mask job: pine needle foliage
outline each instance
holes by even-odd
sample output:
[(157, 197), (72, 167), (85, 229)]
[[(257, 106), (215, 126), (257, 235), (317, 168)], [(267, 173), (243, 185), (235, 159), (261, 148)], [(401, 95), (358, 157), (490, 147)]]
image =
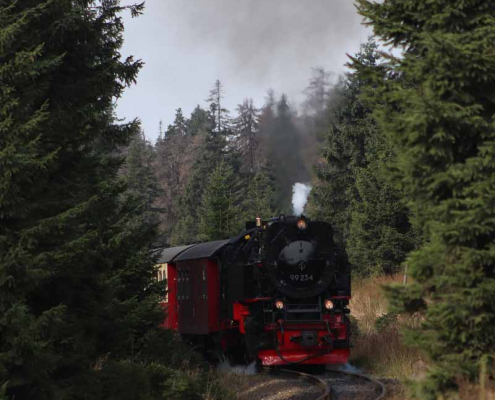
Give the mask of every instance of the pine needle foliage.
[[(312, 217), (330, 222), (340, 234), (344, 242), (348, 240), (350, 228), (352, 200), (357, 198), (355, 186), (357, 168), (365, 166), (368, 143), (376, 134), (376, 126), (371, 116), (370, 108), (362, 101), (360, 96), (366, 81), (358, 74), (348, 74), (340, 79), (332, 91), (331, 98), (338, 99), (328, 110), (328, 122), (321, 153), (321, 161), (316, 169), (317, 179), (309, 199), (310, 213)], [(361, 50), (356, 56), (362, 62), (373, 66), (379, 57), (376, 51), (376, 45), (373, 41), (362, 45)]]
[(207, 131), (200, 133), (204, 139), (201, 146), (201, 151), (198, 157), (194, 162), (192, 166), (192, 171), (189, 177), (183, 194), (177, 197), (178, 219), (170, 238), (171, 245), (178, 245), (194, 243), (202, 240), (199, 236), (198, 228), (199, 212), (204, 192), (208, 182), (208, 178), (221, 162), (223, 161), (231, 165), (231, 160), (230, 155), (226, 153), (227, 146), (227, 142), (224, 135), (212, 131), (210, 126)]
[[(333, 89), (327, 112), (327, 129), (319, 163), (316, 169), (317, 176), (309, 200), (309, 212), (312, 217), (330, 222), (334, 226), (339, 238), (345, 246), (355, 274), (363, 275), (391, 273), (399, 269), (408, 252), (416, 246), (419, 236), (410, 224), (409, 217), (410, 212), (403, 200), (403, 193), (388, 182), (383, 166), (394, 158), (394, 152), (374, 120), (371, 106), (363, 96), (368, 89), (373, 91), (373, 85), (366, 73), (356, 72), (344, 75)], [(376, 43), (370, 38), (361, 48), (354, 58), (359, 65), (371, 67), (376, 66), (381, 57)]]
[(403, 263), (410, 251), (418, 247), (422, 239), (420, 230), (413, 226), (410, 220), (412, 216), (403, 193), (388, 179), (386, 167), (394, 161), (395, 155), (383, 134), (379, 129), (375, 129), (370, 137), (366, 139), (365, 166), (355, 168), (355, 178), (354, 191), (356, 197), (352, 199), (350, 210), (350, 220), (347, 247), (350, 262), (353, 266), (353, 272), (362, 275), (375, 275), (396, 273), (403, 267)]
[(402, 268), (402, 264), (409, 252), (417, 246), (421, 237), (417, 231), (411, 225), (409, 218), (409, 211), (405, 204), (402, 193), (387, 182), (382, 174), (379, 162), (372, 162), (365, 168), (359, 168), (356, 174), (356, 182), (355, 187), (359, 200), (353, 199), (350, 215), (350, 231), (347, 246), (350, 261), (354, 267), (353, 272), (362, 275), (375, 275), (396, 273)]
[(376, 35), (402, 51), (402, 57), (387, 56), (387, 63), (368, 71), (376, 84), (370, 99), (374, 99), (375, 117), (398, 153), (390, 171), (409, 198), (419, 226), (426, 232), (426, 243), (410, 255), (408, 262), (415, 284), (406, 287), (390, 289), (390, 298), (397, 312), (421, 312), (425, 319), (420, 328), (408, 334), (409, 339), (428, 353), (434, 365), (428, 377), (416, 390), (416, 397), (423, 399), (436, 399), (440, 393), (452, 393), (456, 390), (455, 377), (460, 375), (476, 380), (483, 355), (495, 355), (495, 101), (495, 64), (494, 59), (495, 27), (495, 10), (491, 2), (475, 0), (388, 0), (378, 3), (365, 0), (358, 0), (358, 10), (373, 27)]
[(134, 15), (141, 13), (142, 5), (121, 7), (118, 0), (93, 1), (75, 0), (29, 0), (25, 1), (0, 1), (0, 386), (7, 396), (16, 399), (84, 399), (102, 398), (88, 389), (98, 386), (100, 360), (133, 357), (150, 325), (156, 325), (161, 317), (158, 306), (159, 290), (154, 284), (154, 268), (149, 246), (156, 234), (153, 224), (142, 223), (140, 209), (126, 192), (126, 185), (118, 174), (123, 159), (115, 154), (140, 130), (137, 121), (124, 124), (117, 124), (113, 116), (114, 100), (133, 82), (142, 63), (131, 58), (120, 59), (123, 26), (119, 13), (127, 8)]
[(245, 195), (244, 204), (246, 220), (254, 221), (256, 217), (261, 217), (267, 219), (272, 217), (278, 215), (276, 189), (276, 184), (274, 176), (269, 165), (265, 166), (261, 166), (257, 172), (252, 176), (250, 178), (247, 183), (248, 186)]
[(221, 161), (210, 176), (202, 198), (202, 203), (199, 212), (199, 236), (202, 241), (210, 241), (224, 239), (237, 235), (242, 229), (239, 218), (240, 212), (240, 190), (237, 179), (234, 175), (233, 169), (225, 161)]

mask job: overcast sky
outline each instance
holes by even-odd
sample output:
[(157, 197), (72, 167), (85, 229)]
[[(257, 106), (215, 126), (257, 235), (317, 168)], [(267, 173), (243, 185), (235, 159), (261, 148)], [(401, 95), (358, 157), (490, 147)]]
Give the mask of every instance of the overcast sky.
[[(220, 79), (225, 88), (225, 105), (235, 116), (235, 108), (244, 98), (252, 97), (258, 107), (262, 107), (267, 89), (273, 88), (277, 94), (286, 93), (294, 105), (303, 99), (302, 93), (308, 82), (312, 67), (323, 67), (337, 75), (345, 71), (346, 53), (354, 54), (372, 31), (362, 25), (362, 17), (357, 14), (352, 0), (147, 0), (144, 15), (134, 18), (124, 15), (125, 32), (122, 56), (130, 55), (143, 60), (145, 64), (138, 77), (137, 84), (130, 88), (117, 103), (117, 115), (128, 120), (137, 117), (141, 120), (146, 136), (153, 141), (157, 138), (159, 121), (162, 120), (165, 127), (173, 121), (175, 110), (180, 107), (187, 117), (197, 104), (207, 106), (205, 101), (216, 79)], [(135, 3), (131, 0), (123, 0), (123, 4)]]

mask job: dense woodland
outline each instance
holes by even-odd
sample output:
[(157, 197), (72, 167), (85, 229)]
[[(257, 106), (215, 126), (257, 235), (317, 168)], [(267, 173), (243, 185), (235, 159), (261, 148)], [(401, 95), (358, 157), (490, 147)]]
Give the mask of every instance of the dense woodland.
[[(0, 1), (0, 399), (128, 399), (203, 398), (205, 389), (222, 398), (221, 388), (213, 388), (201, 361), (190, 361), (198, 373), (186, 373), (181, 365), (185, 351), (169, 333), (157, 328), (163, 315), (157, 301), (164, 295), (155, 278), (156, 247), (220, 239), (239, 234), (246, 220), (291, 212), (292, 186), (297, 182), (312, 183), (306, 214), (313, 218), (330, 222), (348, 254), (356, 276), (399, 272), (407, 262), (414, 284), (388, 289), (394, 313), (417, 313), (424, 318), (417, 328), (406, 333), (409, 343), (422, 347), (434, 365), (425, 381), (415, 389), (417, 398), (432, 399), (456, 389), (456, 377), (478, 378), (480, 366), (492, 361), (495, 350), (495, 137), (493, 90), (495, 82), (495, 13), (489, 1), (389, 0), (379, 4), (358, 0), (358, 9), (376, 35), (349, 59), (349, 73), (336, 78), (316, 67), (306, 88), (304, 104), (293, 104), (286, 95), (268, 90), (264, 104), (257, 105), (248, 97), (233, 111), (223, 105), (228, 90), (217, 80), (210, 93), (198, 94), (198, 105), (188, 117), (178, 107), (174, 121), (157, 126), (160, 134), (155, 144), (148, 141), (137, 120), (122, 125), (114, 116), (115, 99), (136, 80), (141, 62), (119, 56), (123, 28), (120, 12), (141, 13), (143, 6), (120, 7), (118, 1)], [(400, 56), (378, 50), (377, 42), (393, 45)]]
[[(300, 105), (293, 105), (285, 94), (278, 95), (268, 89), (265, 103), (259, 108), (248, 98), (233, 111), (225, 109), (222, 103), (227, 91), (218, 80), (214, 84), (205, 108), (197, 106), (187, 119), (181, 109), (177, 109), (175, 119), (165, 130), (160, 123), (158, 140), (153, 144), (147, 141), (144, 133), (136, 136), (127, 151), (128, 162), (125, 170), (135, 182), (138, 193), (148, 193), (146, 199), (148, 210), (153, 211), (161, 229), (161, 245), (178, 245), (226, 238), (239, 234), (245, 222), (258, 216), (268, 218), (283, 213), (292, 215), (292, 188), (297, 181), (314, 184), (306, 212), (311, 218), (332, 222), (338, 238), (349, 252), (356, 274), (389, 273), (399, 270), (407, 254), (421, 242), (420, 230), (410, 223), (410, 213), (402, 192), (386, 179), (384, 168), (395, 155), (374, 121), (371, 110), (362, 97), (368, 81), (356, 73), (350, 73), (332, 81), (330, 73), (321, 68), (315, 68), (304, 92), (307, 99)], [(380, 59), (376, 44), (371, 39), (355, 57), (357, 62), (371, 67), (376, 66)]]

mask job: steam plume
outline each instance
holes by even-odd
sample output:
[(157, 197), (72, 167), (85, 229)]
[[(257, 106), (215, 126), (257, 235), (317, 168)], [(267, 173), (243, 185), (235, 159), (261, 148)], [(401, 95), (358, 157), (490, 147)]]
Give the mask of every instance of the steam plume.
[(295, 183), (293, 187), (292, 206), (293, 204), (294, 215), (302, 215), (306, 204), (307, 203), (307, 199), (312, 188), (311, 185), (302, 183)]
[(218, 364), (217, 369), (220, 373), (230, 374), (243, 375), (252, 375), (256, 374), (256, 366), (255, 361), (248, 365), (235, 365), (231, 364), (228, 360), (224, 359), (221, 363)]

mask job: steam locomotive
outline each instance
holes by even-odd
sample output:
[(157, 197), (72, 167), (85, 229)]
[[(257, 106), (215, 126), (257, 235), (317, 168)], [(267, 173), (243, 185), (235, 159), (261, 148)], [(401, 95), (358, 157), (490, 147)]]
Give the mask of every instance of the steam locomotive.
[(318, 365), (347, 363), (349, 355), (349, 329), (350, 269), (345, 253), (333, 239), (334, 233), (330, 225), (303, 217), (287, 217), (283, 215), (266, 221), (260, 219), (246, 224), (246, 230), (238, 236), (230, 239), (192, 245), (168, 248), (162, 251), (159, 261), (159, 279), (167, 283), (167, 295), (163, 305), (166, 312), (164, 327), (178, 331), (182, 337), (213, 357), (217, 357), (219, 353), (227, 354), (236, 360), (256, 360), (259, 366), (277, 366), (291, 364)]

